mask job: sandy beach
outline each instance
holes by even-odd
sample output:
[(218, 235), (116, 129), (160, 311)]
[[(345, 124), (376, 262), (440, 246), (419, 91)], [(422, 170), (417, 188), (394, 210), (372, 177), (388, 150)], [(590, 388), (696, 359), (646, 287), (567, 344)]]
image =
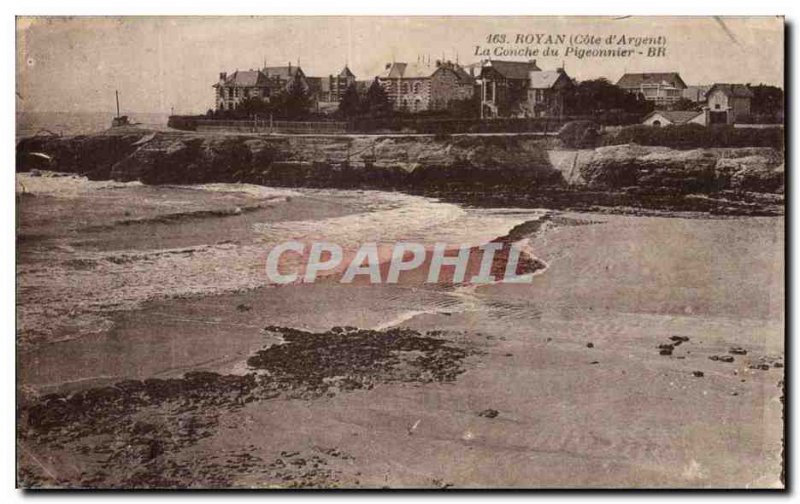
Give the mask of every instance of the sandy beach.
[[(782, 486), (784, 291), (784, 217), (712, 217), (702, 214), (639, 216), (516, 208), (478, 209), (400, 193), (266, 188), (234, 183), (191, 187), (89, 181), (77, 177), (18, 175), (18, 354), (20, 479), (26, 487), (333, 487), (382, 488), (591, 487), (772, 488)], [(546, 265), (530, 284), (451, 287), (416, 285), (344, 285), (334, 282), (275, 287), (263, 285), (263, 262), (268, 245), (290, 237), (324, 237), (344, 243), (406, 239), (458, 241), (466, 234), (487, 241), (548, 216), (525, 237), (534, 255)]]

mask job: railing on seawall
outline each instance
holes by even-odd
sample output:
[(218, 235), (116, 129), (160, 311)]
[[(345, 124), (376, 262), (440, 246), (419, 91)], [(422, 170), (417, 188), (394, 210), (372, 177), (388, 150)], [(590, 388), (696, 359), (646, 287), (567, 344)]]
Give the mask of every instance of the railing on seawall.
[(322, 134), (330, 134), (345, 133), (347, 124), (343, 122), (323, 121), (273, 121), (258, 118), (247, 120), (225, 120), (203, 119), (196, 120), (196, 131), (227, 131), (261, 133)]

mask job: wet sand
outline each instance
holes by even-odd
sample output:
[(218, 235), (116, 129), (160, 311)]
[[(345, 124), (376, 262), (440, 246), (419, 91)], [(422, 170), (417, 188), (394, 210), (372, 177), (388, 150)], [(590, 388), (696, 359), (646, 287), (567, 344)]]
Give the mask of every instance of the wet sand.
[[(72, 420), (47, 431), (24, 430), (20, 440), (23, 483), (39, 486), (105, 487), (122, 484), (147, 486), (478, 487), (775, 487), (781, 485), (784, 271), (783, 217), (747, 218), (681, 218), (555, 213), (551, 223), (530, 237), (533, 251), (548, 267), (528, 285), (499, 285), (453, 290), (430, 287), (321, 284), (252, 289), (220, 294), (149, 300), (133, 309), (109, 313), (109, 329), (59, 342), (46, 342), (21, 350), (20, 384), (38, 393), (78, 391), (126, 379), (177, 378), (191, 371), (217, 372), (234, 385), (221, 385), (218, 377), (197, 393), (196, 377), (169, 382), (189, 391), (155, 401), (163, 384), (154, 382), (116, 418), (109, 404), (96, 402), (96, 419), (115, 419), (118, 430), (77, 436), (89, 420)], [(393, 350), (351, 372), (360, 385), (348, 387), (334, 380), (310, 389), (303, 371), (289, 370), (282, 385), (267, 384), (249, 386), (248, 358), (281, 340), (281, 330), (263, 331), (267, 326), (284, 326), (320, 333), (336, 326), (379, 328), (395, 322), (419, 332), (422, 346)], [(429, 376), (419, 370), (431, 365), (460, 371), (453, 375)], [(319, 339), (319, 356), (335, 351)], [(444, 355), (435, 352), (442, 343), (457, 350)], [(302, 212), (302, 198), (293, 198), (294, 212)], [(344, 356), (359, 356), (358, 349), (343, 348)], [(247, 395), (230, 394), (233, 386), (247, 389)], [(324, 357), (313, 365), (327, 370)]]

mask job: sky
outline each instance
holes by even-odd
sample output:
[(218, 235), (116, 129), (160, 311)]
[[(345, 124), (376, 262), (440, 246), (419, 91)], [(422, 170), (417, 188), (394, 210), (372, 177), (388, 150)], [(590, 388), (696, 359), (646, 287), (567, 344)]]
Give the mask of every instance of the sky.
[[(629, 58), (578, 58), (559, 56), (536, 56), (538, 66), (547, 71), (563, 65), (570, 76), (580, 80), (603, 77), (615, 82), (624, 72), (677, 71), (689, 86), (722, 82), (784, 85), (784, 19), (777, 17), (722, 18), (702, 17), (368, 17), (142, 17), (17, 17), (16, 103), (18, 112), (114, 112), (114, 91), (119, 89), (122, 113), (202, 113), (213, 106), (213, 87), (219, 73), (273, 66), (299, 63), (307, 76), (325, 76), (338, 73), (346, 63), (360, 80), (370, 80), (390, 61), (416, 62), (420, 58), (457, 60), (464, 65), (482, 59), (474, 54), (476, 46), (493, 48), (486, 41), (491, 34), (504, 34), (510, 43), (520, 34), (657, 37), (666, 36), (666, 56), (656, 58), (639, 55)], [(522, 56), (495, 59), (529, 59)]]

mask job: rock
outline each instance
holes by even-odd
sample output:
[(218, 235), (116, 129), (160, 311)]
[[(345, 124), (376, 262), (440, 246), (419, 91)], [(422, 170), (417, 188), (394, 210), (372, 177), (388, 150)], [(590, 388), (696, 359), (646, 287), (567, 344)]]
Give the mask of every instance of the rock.
[(732, 347), (729, 349), (729, 353), (736, 355), (745, 355), (747, 354), (747, 350), (743, 348), (739, 347)]
[(482, 417), (491, 418), (496, 418), (499, 414), (498, 410), (492, 409), (486, 409), (478, 413), (478, 416)]
[(662, 355), (672, 355), (674, 348), (674, 344), (659, 344), (657, 348), (659, 349), (659, 354)]
[(674, 335), (669, 337), (670, 340), (674, 342), (675, 346), (677, 346), (682, 343), (687, 342), (691, 339), (689, 337), (683, 336)]
[(780, 192), (784, 185), (784, 172), (782, 154), (776, 150), (768, 148), (708, 149), (679, 150), (662, 147), (626, 144), (598, 148), (589, 156), (575, 157), (582, 178), (591, 189), (612, 189), (636, 186), (645, 189), (667, 189), (684, 193), (704, 193), (730, 189), (739, 191), (744, 190), (763, 192)]
[(714, 355), (709, 357), (710, 360), (715, 361), (719, 361), (729, 363), (734, 362), (734, 357), (730, 356), (720, 356)]
[(586, 344), (586, 347), (589, 348), (594, 348), (594, 344), (590, 342)]
[(693, 371), (692, 374), (695, 377), (703, 377), (704, 375), (705, 374), (701, 371)]

